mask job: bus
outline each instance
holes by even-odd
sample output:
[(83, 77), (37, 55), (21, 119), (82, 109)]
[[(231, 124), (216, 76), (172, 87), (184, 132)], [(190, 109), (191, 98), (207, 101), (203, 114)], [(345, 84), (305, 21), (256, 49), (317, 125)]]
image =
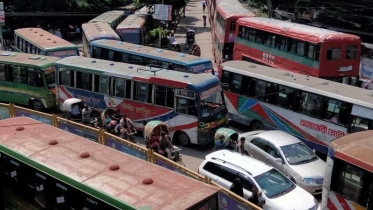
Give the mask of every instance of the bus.
[(328, 146), (331, 141), (347, 134), (363, 130), (367, 130), (372, 128), (371, 123), (373, 123), (373, 99), (371, 91), (365, 89), (323, 79), (250, 63), (245, 61), (229, 61), (222, 64), (219, 75), (221, 75), (220, 81), (223, 85), (226, 103), (228, 110), (230, 119), (239, 123), (250, 126), (252, 130), (276, 129), (281, 130), (295, 136), (306, 143), (310, 148), (315, 149), (323, 158), (327, 154)]
[(120, 38), (116, 32), (106, 23), (84, 23), (86, 24), (82, 24), (82, 34), (83, 48), (83, 52), (84, 56), (89, 57), (90, 53), (90, 51), (91, 43), (96, 40), (115, 40), (120, 41)]
[(214, 22), (212, 25), (211, 30), (213, 41), (213, 45), (212, 49), (215, 62), (218, 66), (225, 61), (233, 59), (233, 51), (234, 47), (236, 26), (236, 22), (239, 18), (248, 17), (255, 17), (255, 14), (244, 8), (241, 3), (235, 0), (219, 0), (215, 13), (214, 18), (215, 16)]
[(191, 144), (205, 145), (213, 141), (216, 128), (225, 126), (228, 115), (224, 100), (222, 88), (217, 77), (213, 75), (182, 71), (177, 71), (109, 61), (82, 57), (68, 57), (56, 62), (58, 88), (57, 95), (60, 103), (69, 98), (79, 98), (94, 110), (94, 115), (99, 115), (101, 111), (108, 107), (112, 107), (119, 110), (133, 120), (135, 129), (143, 130), (144, 121), (159, 120), (169, 124), (172, 133), (171, 137), (185, 146)]
[(130, 15), (118, 25), (116, 29), (116, 33), (120, 36), (123, 41), (135, 44), (148, 45), (151, 41), (152, 36), (151, 38), (150, 32), (153, 28), (153, 20), (151, 15), (143, 15), (134, 14)]
[(56, 106), (55, 83), (55, 62), (61, 58), (55, 57), (45, 56), (14, 52), (0, 51), (0, 100), (9, 103), (13, 103), (28, 106), (35, 110), (40, 111), (44, 109), (54, 108)]
[(215, 74), (212, 64), (211, 60), (202, 58), (192, 55), (177, 52), (168, 50), (159, 49), (151, 47), (138, 45), (124, 42), (119, 42), (112, 40), (100, 40), (92, 43), (91, 48), (91, 57), (96, 58), (120, 62), (136, 64), (141, 65), (147, 65), (162, 66), (162, 68), (173, 70), (185, 70), (199, 72), (207, 72)]
[(32, 54), (51, 56), (59, 57), (61, 58), (69, 56), (74, 56), (79, 55), (79, 51), (76, 45), (69, 42), (42, 29), (40, 28), (21, 28), (14, 31), (14, 37), (15, 51), (20, 52)]
[(373, 131), (369, 130), (348, 135), (335, 140), (330, 143), (327, 161), (326, 174), (329, 174), (324, 178), (321, 209), (338, 210), (373, 210), (373, 163), (372, 159), (373, 153)]
[(46, 209), (121, 210), (180, 209), (192, 210), (203, 209), (218, 209), (218, 194), (221, 189), (198, 181), (143, 160), (133, 157), (122, 152), (75, 135), (60, 129), (26, 117), (18, 117), (0, 120), (0, 175), (1, 179), (0, 186), (0, 210), (19, 209), (25, 210), (30, 209), (37, 210)]
[(109, 11), (102, 14), (89, 21), (89, 23), (105, 23), (109, 24), (112, 29), (115, 30), (115, 29), (126, 17), (126, 13), (123, 11), (117, 10), (113, 10), (115, 11)]
[(350, 84), (356, 83), (359, 73), (361, 46), (361, 41), (358, 36), (337, 32), (316, 27), (268, 18), (254, 17), (256, 18), (242, 18), (237, 21), (236, 34), (236, 39), (234, 49), (234, 60), (243, 60), (307, 75)]

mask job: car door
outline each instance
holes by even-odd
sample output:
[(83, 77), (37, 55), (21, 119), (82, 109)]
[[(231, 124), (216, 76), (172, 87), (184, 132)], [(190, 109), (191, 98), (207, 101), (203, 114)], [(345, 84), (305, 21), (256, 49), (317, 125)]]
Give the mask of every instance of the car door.
[[(270, 165), (283, 173), (286, 171), (286, 165), (282, 156), (278, 148), (271, 143), (268, 142), (267, 147), (267, 154), (265, 158), (266, 159), (266, 163)], [(280, 161), (281, 159), (281, 163)]]
[(250, 177), (247, 176), (243, 174), (239, 173), (238, 176), (241, 180), (244, 193), (244, 197), (246, 200), (250, 197), (252, 196), (252, 190), (255, 185), (254, 184), (250, 178)]
[(261, 138), (255, 138), (250, 141), (248, 151), (251, 156), (252, 154), (252, 157), (261, 161), (265, 162), (265, 158), (267, 154), (266, 153), (265, 151), (267, 150), (267, 141)]
[(209, 177), (214, 182), (220, 185), (225, 188), (229, 189), (231, 186), (235, 177), (232, 171), (226, 167), (220, 165), (220, 164), (208, 161), (204, 166), (201, 174), (201, 175), (205, 175)]

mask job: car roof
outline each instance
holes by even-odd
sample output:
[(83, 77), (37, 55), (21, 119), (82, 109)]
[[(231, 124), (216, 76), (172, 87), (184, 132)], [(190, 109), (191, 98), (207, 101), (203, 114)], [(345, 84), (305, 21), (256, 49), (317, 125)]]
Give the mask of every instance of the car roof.
[(256, 176), (264, 173), (274, 168), (260, 161), (255, 159), (248, 156), (243, 155), (239, 153), (228, 150), (220, 150), (214, 152), (207, 155), (205, 159), (208, 160), (219, 160), (230, 163), (230, 164), (242, 169), (243, 170), (249, 172), (251, 176)]
[(256, 136), (260, 137), (275, 145), (280, 147), (283, 146), (297, 143), (301, 142), (299, 139), (285, 132), (277, 130), (274, 130), (270, 131), (264, 131), (260, 133), (256, 134)]

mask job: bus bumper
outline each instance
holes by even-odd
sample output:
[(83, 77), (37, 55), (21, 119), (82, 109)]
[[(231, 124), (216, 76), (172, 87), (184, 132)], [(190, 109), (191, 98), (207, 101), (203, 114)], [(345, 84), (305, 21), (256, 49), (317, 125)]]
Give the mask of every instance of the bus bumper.
[(206, 145), (214, 141), (214, 139), (215, 131), (211, 130), (207, 132), (198, 132), (197, 143), (197, 144), (202, 145)]

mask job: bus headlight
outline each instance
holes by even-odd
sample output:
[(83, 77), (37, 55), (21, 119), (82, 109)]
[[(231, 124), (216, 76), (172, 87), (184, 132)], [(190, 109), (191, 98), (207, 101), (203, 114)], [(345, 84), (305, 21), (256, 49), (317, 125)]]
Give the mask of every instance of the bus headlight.
[(316, 184), (316, 180), (312, 178), (301, 178), (302, 182), (305, 184), (312, 185)]

